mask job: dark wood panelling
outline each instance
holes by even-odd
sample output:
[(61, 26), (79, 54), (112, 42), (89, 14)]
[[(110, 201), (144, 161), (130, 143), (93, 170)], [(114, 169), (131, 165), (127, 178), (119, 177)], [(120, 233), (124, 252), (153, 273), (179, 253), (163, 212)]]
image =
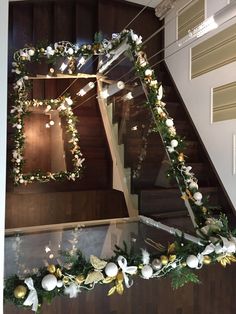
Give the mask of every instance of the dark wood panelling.
[(64, 2), (55, 2), (54, 5), (54, 27), (53, 38), (54, 42), (59, 41), (67, 40), (68, 41), (75, 42), (75, 2), (73, 1), (68, 1)]
[(94, 190), (95, 191), (55, 192), (23, 194), (8, 193), (7, 196), (6, 228), (14, 228), (38, 225), (72, 222), (75, 221), (96, 220), (127, 216), (126, 208), (124, 198), (122, 193), (114, 190), (106, 190), (102, 191)]
[(54, 27), (52, 20), (54, 15), (53, 8), (53, 3), (46, 2), (48, 3), (39, 2), (41, 3), (35, 3), (33, 7), (33, 39), (34, 43), (43, 42), (48, 41), (49, 43), (53, 41), (53, 37)]

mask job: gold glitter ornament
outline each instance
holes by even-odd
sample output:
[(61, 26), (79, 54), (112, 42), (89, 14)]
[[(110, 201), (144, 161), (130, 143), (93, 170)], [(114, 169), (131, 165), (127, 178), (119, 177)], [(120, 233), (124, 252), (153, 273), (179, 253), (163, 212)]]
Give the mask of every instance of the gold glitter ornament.
[(203, 257), (203, 262), (205, 265), (209, 265), (210, 264), (212, 260), (210, 256), (206, 255)]
[(69, 277), (68, 276), (64, 276), (63, 278), (63, 282), (64, 284), (68, 284), (69, 282)]
[(22, 285), (17, 286), (14, 290), (14, 294), (15, 298), (19, 299), (23, 299), (25, 296), (27, 292), (27, 290), (26, 286)]

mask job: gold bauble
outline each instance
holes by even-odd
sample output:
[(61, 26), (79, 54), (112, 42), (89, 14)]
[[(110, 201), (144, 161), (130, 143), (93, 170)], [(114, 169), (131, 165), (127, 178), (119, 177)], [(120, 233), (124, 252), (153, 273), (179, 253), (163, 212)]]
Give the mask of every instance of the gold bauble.
[(81, 284), (85, 281), (85, 277), (82, 275), (77, 275), (79, 276), (76, 276), (75, 280), (77, 284), (78, 282), (79, 286)]
[(166, 117), (166, 113), (162, 112), (161, 111), (160, 116), (161, 118), (165, 118)]
[(182, 153), (180, 153), (178, 157), (178, 161), (183, 162), (184, 160), (184, 154)]
[(27, 292), (27, 290), (26, 286), (22, 285), (17, 286), (14, 290), (14, 294), (15, 298), (19, 299), (23, 299), (25, 296)]
[(163, 254), (160, 258), (162, 265), (167, 265), (168, 263), (168, 257), (164, 255)]
[(174, 262), (176, 258), (176, 255), (170, 255), (169, 257), (169, 261), (172, 262)]
[(185, 266), (186, 268), (187, 264), (186, 262), (182, 262), (181, 264), (184, 268)]
[(203, 262), (205, 265), (209, 265), (210, 264), (212, 260), (210, 256), (206, 255), (203, 257)]
[(69, 277), (68, 276), (64, 276), (63, 278), (63, 282), (64, 284), (68, 284), (69, 282)]
[(49, 273), (54, 274), (56, 270), (56, 269), (55, 265), (51, 264), (52, 265), (48, 265), (47, 269)]
[(206, 207), (203, 206), (201, 209), (204, 214), (207, 214), (208, 211)]

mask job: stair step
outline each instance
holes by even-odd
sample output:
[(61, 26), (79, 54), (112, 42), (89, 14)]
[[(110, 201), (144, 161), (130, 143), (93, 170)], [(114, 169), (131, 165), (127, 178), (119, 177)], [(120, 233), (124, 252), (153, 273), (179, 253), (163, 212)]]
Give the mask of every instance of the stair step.
[[(139, 200), (139, 210), (141, 214), (149, 214), (168, 212), (181, 211), (185, 209), (184, 201), (181, 199), (181, 195), (179, 189), (175, 189), (171, 188), (172, 189), (155, 189), (141, 190)], [(203, 195), (210, 195), (210, 202), (213, 206), (216, 205), (219, 200), (218, 197), (218, 187), (207, 187), (205, 188), (201, 188), (200, 191)]]
[[(141, 166), (140, 175), (138, 178), (134, 178), (132, 184), (132, 192), (136, 192), (140, 189), (152, 188), (156, 186), (163, 187), (167, 187), (171, 186), (173, 187), (177, 187), (177, 184), (174, 178), (170, 180), (166, 177), (166, 172), (168, 171), (169, 167), (168, 163), (160, 161), (156, 160), (156, 162), (149, 162), (145, 161)], [(200, 163), (188, 163), (187, 165), (192, 167), (192, 170), (195, 174), (198, 180), (200, 186), (208, 186), (213, 183), (210, 179), (208, 167), (206, 164)]]

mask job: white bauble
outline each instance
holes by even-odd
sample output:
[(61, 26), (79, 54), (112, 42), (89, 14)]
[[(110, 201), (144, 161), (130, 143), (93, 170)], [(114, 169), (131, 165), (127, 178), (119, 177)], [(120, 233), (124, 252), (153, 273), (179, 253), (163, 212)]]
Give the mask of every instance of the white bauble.
[(22, 129), (22, 125), (20, 124), (18, 124), (17, 127), (17, 129)]
[(170, 144), (172, 145), (170, 146), (174, 148), (178, 146), (178, 141), (175, 139), (171, 140), (171, 142)]
[(147, 69), (145, 72), (145, 76), (151, 76), (153, 72), (151, 69)]
[(165, 122), (166, 126), (171, 127), (174, 125), (173, 120), (171, 119), (167, 119)]
[(73, 48), (69, 48), (67, 51), (68, 54), (71, 55), (74, 53), (74, 52)]
[(63, 284), (62, 280), (58, 280), (57, 283), (57, 287), (60, 288), (64, 285)]
[(33, 49), (30, 49), (28, 52), (29, 56), (33, 56), (35, 52)]
[(152, 264), (152, 268), (155, 270), (160, 270), (162, 268), (162, 264), (160, 260), (156, 258), (154, 260), (153, 258)]
[(191, 182), (189, 185), (189, 188), (192, 189), (198, 189), (198, 184), (196, 182), (192, 181)]
[(109, 277), (115, 277), (118, 273), (118, 267), (115, 263), (111, 262), (110, 262), (106, 265), (105, 270), (105, 274)]
[(195, 192), (193, 196), (196, 201), (201, 201), (202, 199), (202, 194), (199, 192)]
[(41, 284), (43, 289), (47, 291), (51, 291), (55, 289), (57, 286), (57, 279), (54, 275), (50, 274), (49, 274), (45, 276), (42, 280)]
[(194, 255), (190, 255), (190, 257), (189, 255), (186, 261), (187, 266), (191, 268), (197, 268), (199, 263), (199, 262), (198, 258)]
[(153, 270), (151, 266), (150, 265), (146, 265), (141, 269), (141, 273), (143, 277), (143, 278), (147, 279), (151, 278), (153, 274)]

